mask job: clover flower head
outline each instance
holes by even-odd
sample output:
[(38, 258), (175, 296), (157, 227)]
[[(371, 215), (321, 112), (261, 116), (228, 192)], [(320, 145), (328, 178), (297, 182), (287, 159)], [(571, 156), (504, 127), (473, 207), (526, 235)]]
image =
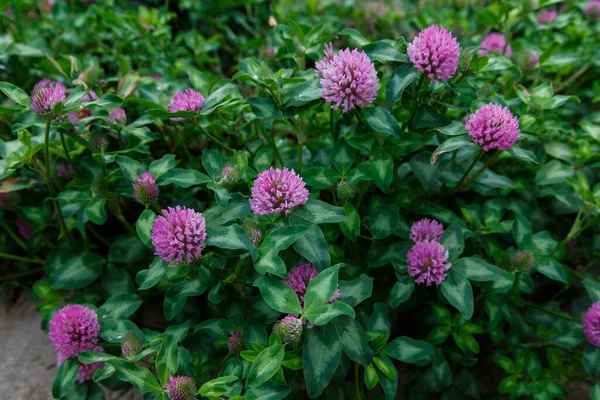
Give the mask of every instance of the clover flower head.
[(600, 0), (589, 0), (587, 4), (584, 12), (586, 16), (593, 17), (600, 17)]
[(342, 107), (343, 114), (357, 107), (363, 107), (374, 102), (379, 87), (379, 83), (374, 65), (365, 52), (355, 49), (351, 50), (348, 48), (334, 55), (331, 61), (326, 64), (321, 64), (321, 68), (322, 77), (320, 81), (322, 87), (321, 91), (323, 99), (328, 103), (332, 103), (331, 108), (336, 109)]
[(544, 24), (553, 22), (556, 18), (558, 14), (556, 10), (546, 10), (548, 11), (543, 11), (538, 14), (537, 17), (537, 22), (541, 24)]
[(437, 25), (433, 25), (420, 32), (408, 46), (407, 53), (411, 61), (417, 70), (429, 77), (430, 81), (434, 82), (437, 80), (444, 81), (454, 76), (458, 68), (458, 63), (460, 52), (458, 43), (456, 39), (446, 28)]
[(480, 44), (481, 49), (477, 51), (480, 56), (488, 54), (492, 52), (498, 52), (508, 57), (512, 57), (512, 47), (507, 43), (505, 35), (500, 33), (494, 32), (486, 36)]
[(414, 223), (411, 227), (410, 234), (410, 239), (415, 243), (420, 241), (427, 240), (439, 242), (440, 239), (444, 231), (443, 225), (435, 220), (431, 220), (427, 218), (424, 218)]
[(600, 347), (600, 301), (593, 303), (591, 307), (587, 311), (584, 316), (583, 325), (583, 330), (586, 336), (589, 343), (597, 347)]
[(66, 306), (54, 314), (49, 324), (49, 338), (58, 353), (62, 354), (65, 358), (78, 356), (81, 351), (89, 350), (96, 347), (100, 330), (97, 315), (95, 311), (85, 306), (78, 304), (72, 304)]
[(309, 193), (305, 186), (305, 182), (293, 170), (283, 169), (275, 169), (271, 168), (260, 173), (254, 182), (251, 192), (250, 206), (253, 212), (257, 215), (265, 215), (281, 213), (281, 212), (288, 216), (294, 207), (305, 204), (308, 200)]
[(167, 395), (170, 400), (191, 400), (195, 398), (197, 390), (197, 386), (195, 381), (192, 377), (186, 376), (175, 376), (171, 375), (169, 382), (164, 385), (167, 390)]
[(439, 286), (443, 282), (447, 275), (446, 271), (451, 268), (451, 264), (446, 262), (449, 255), (447, 250), (439, 243), (435, 241), (425, 240), (416, 243), (407, 254), (409, 263), (408, 268), (408, 273), (415, 278), (415, 283), (425, 283), (427, 287), (434, 283)]
[(202, 255), (201, 253), (206, 244), (206, 225), (205, 220), (202, 214), (191, 209), (184, 207), (177, 206), (176, 208), (169, 208), (162, 211), (162, 215), (158, 216), (155, 221), (152, 232), (152, 243), (155, 248), (155, 254), (160, 257), (163, 261), (178, 264), (184, 259), (187, 264), (191, 263), (192, 259), (199, 259)]
[(56, 104), (64, 102), (66, 99), (66, 86), (60, 82), (54, 82), (45, 78), (35, 85), (31, 93), (31, 108), (39, 115), (45, 118), (49, 118), (50, 119), (54, 117), (53, 110)]
[[(186, 89), (184, 93), (179, 91), (175, 93), (169, 106), (169, 111), (173, 113), (180, 111), (184, 111), (199, 112), (204, 104), (205, 100), (204, 96), (200, 93), (195, 91), (192, 89)], [(186, 118), (171, 118), (171, 120), (176, 121), (180, 121)]]
[(519, 137), (520, 133), (518, 118), (513, 115), (509, 109), (498, 104), (490, 103), (485, 105), (469, 116), (465, 124), (467, 130), (473, 141), (481, 146), (486, 152), (491, 149), (506, 150), (512, 147)]
[(285, 344), (294, 342), (299, 339), (302, 333), (303, 329), (303, 325), (302, 320), (294, 315), (288, 315), (283, 318), (275, 323), (273, 327), (273, 334), (278, 338)]
[(136, 177), (136, 182), (132, 183), (133, 188), (133, 192), (135, 200), (144, 205), (150, 205), (156, 202), (158, 198), (158, 189), (155, 182), (155, 178), (149, 172), (145, 172), (140, 175)]
[(114, 108), (110, 113), (108, 118), (108, 122), (113, 125), (122, 126), (126, 124), (127, 117), (126, 116), (126, 111), (122, 108)]

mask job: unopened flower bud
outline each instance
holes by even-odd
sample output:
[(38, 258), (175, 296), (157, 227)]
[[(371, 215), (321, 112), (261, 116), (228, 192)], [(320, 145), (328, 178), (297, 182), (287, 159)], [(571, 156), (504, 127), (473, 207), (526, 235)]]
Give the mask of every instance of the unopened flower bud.
[(228, 342), (228, 347), (229, 351), (233, 354), (239, 354), (243, 349), (244, 351), (245, 345), (243, 340), (243, 336), (242, 332), (238, 331), (230, 331), (231, 336), (229, 337)]
[(158, 190), (155, 181), (155, 179), (150, 173), (146, 172), (136, 177), (136, 182), (132, 184), (133, 188), (134, 198), (140, 203), (144, 205), (150, 205), (156, 202), (158, 198)]
[(142, 343), (138, 336), (132, 331), (127, 331), (121, 343), (121, 348), (122, 354), (126, 359), (130, 359), (134, 357), (140, 353), (143, 348)]
[(169, 400), (191, 400), (195, 398), (197, 390), (197, 386), (193, 378), (188, 376), (175, 376), (171, 375), (169, 382), (165, 386)]
[(535, 259), (531, 252), (527, 251), (523, 251), (517, 253), (514, 258), (514, 263), (517, 268), (524, 271), (528, 271), (532, 269), (535, 263)]
[(275, 323), (273, 327), (273, 334), (283, 342), (284, 344), (291, 343), (299, 339), (302, 333), (303, 327), (301, 319), (296, 317), (293, 315), (288, 315)]
[(353, 186), (349, 183), (345, 181), (343, 181), (337, 184), (337, 194), (340, 200), (344, 201), (347, 200), (352, 199), (355, 195), (355, 190)]
[(60, 82), (54, 82), (48, 79), (44, 79), (35, 85), (31, 93), (31, 108), (40, 116), (47, 119), (51, 119), (55, 117), (53, 112), (54, 108), (58, 103), (63, 103), (66, 99), (66, 86)]

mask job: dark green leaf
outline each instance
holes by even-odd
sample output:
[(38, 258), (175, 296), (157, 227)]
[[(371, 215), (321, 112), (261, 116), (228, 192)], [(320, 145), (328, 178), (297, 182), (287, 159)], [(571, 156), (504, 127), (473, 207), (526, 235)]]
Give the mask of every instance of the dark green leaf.
[(280, 312), (288, 314), (302, 314), (302, 309), (298, 297), (292, 288), (281, 281), (271, 278), (261, 277), (254, 282), (254, 286), (259, 288), (264, 299), (271, 308)]
[(50, 274), (49, 280), (53, 287), (59, 289), (76, 289), (84, 287), (95, 281), (102, 272), (105, 261), (103, 258), (95, 254), (87, 252), (83, 252), (67, 260), (65, 264), (61, 265)]
[(366, 120), (373, 130), (377, 132), (391, 134), (398, 138), (400, 138), (402, 134), (400, 127), (397, 120), (385, 109), (380, 107), (371, 107), (363, 110)]
[(131, 383), (138, 391), (143, 393), (156, 392), (160, 392), (162, 389), (152, 374), (148, 369), (136, 365), (136, 364), (120, 359), (113, 359), (106, 362), (108, 364), (114, 367), (116, 376), (121, 380)]
[(169, 184), (175, 184), (175, 185), (183, 188), (187, 188), (191, 186), (198, 185), (210, 182), (211, 180), (208, 176), (196, 170), (188, 169), (174, 168), (163, 175), (156, 180), (156, 184), (159, 186), (163, 186)]
[(432, 345), (427, 342), (420, 340), (416, 340), (406, 336), (402, 336), (393, 340), (385, 347), (384, 352), (386, 355), (397, 360), (408, 363), (416, 363), (436, 353)]
[(320, 327), (317, 326), (307, 331), (304, 342), (303, 356), (302, 356), (308, 395), (312, 398), (319, 396), (330, 381), (339, 364), (341, 355), (341, 343), (335, 329), (329, 325)]
[(467, 320), (472, 318), (474, 303), (473, 298), (473, 291), (468, 279), (450, 267), (447, 273), (448, 274), (441, 286), (441, 292), (448, 301), (451, 304), (461, 312)]
[(136, 229), (139, 239), (149, 248), (153, 248), (151, 236), (153, 226), (156, 215), (151, 209), (147, 209), (142, 212), (138, 218), (136, 225)]
[(256, 358), (249, 371), (247, 381), (249, 386), (259, 386), (269, 380), (272, 376), (276, 374), (281, 365), (281, 363), (285, 355), (285, 347), (280, 344), (276, 344), (261, 351)]
[(387, 82), (385, 96), (387, 107), (391, 111), (395, 103), (400, 100), (405, 89), (409, 85), (410, 85), (416, 76), (416, 71), (413, 65), (409, 63), (400, 66), (394, 71)]
[(52, 383), (52, 396), (57, 399), (63, 398), (73, 388), (78, 371), (79, 365), (78, 359), (73, 357), (67, 359), (60, 365)]

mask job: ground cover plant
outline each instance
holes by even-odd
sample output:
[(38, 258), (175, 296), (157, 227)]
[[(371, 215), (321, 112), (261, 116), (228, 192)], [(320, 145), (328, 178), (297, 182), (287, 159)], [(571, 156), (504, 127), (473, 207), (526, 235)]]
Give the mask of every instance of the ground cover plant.
[(150, 400), (218, 399), (349, 398), (357, 399), (600, 398), (600, 228), (600, 79), (600, 3), (596, 1), (426, 1), (422, 2), (294, 1), (19, 1), (1, 1), (0, 108), (1, 291), (6, 299), (23, 290), (35, 296), (49, 342), (56, 348), (58, 369), (50, 391), (56, 399), (104, 399), (104, 390), (134, 389)]

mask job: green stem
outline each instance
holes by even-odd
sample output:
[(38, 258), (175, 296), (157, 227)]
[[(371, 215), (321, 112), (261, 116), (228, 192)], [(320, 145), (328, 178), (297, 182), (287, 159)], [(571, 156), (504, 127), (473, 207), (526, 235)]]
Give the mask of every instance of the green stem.
[(227, 361), (233, 356), (232, 353), (228, 353), (223, 359), (220, 363), (215, 372), (213, 375), (213, 379), (216, 378), (220, 374), (221, 370)]
[(118, 199), (113, 197), (109, 200), (109, 204), (112, 211), (116, 217), (122, 224), (131, 235), (138, 236), (136, 231), (131, 224), (127, 221), (122, 212)]
[[(27, 258), (4, 253), (0, 253), (0, 258), (3, 258), (18, 261), (33, 263), (44, 265), (44, 262), (40, 260), (31, 259)], [(1, 281), (4, 278), (0, 278)]]
[(66, 158), (69, 164), (74, 168), (76, 168), (76, 167), (71, 158), (69, 152), (67, 148), (65, 139), (62, 131), (59, 131), (60, 138), (63, 149), (63, 150), (65, 153)]
[(413, 98), (411, 115), (407, 121), (406, 127), (412, 126), (412, 122), (417, 110), (419, 99), (419, 94), (424, 81), (426, 77), (426, 75), (425, 74), (421, 74), (421, 76), (417, 85)]
[(464, 187), (466, 188), (482, 174), (492, 163), (496, 160), (500, 153), (500, 150), (497, 150), (495, 154), (490, 157), (486, 162), (481, 169), (480, 169), (471, 177), (465, 182)]
[[(572, 228), (569, 233), (555, 248), (550, 254), (550, 256), (554, 255), (558, 251), (565, 246), (568, 242), (582, 234), (586, 230), (596, 222), (600, 216), (600, 214), (598, 214), (592, 218), (576, 232), (572, 234)], [(574, 224), (575, 225), (579, 222), (579, 213)]]
[(198, 122), (197, 119), (194, 119), (193, 122), (196, 127), (204, 134), (207, 136), (216, 143), (220, 145), (222, 147), (233, 153), (235, 151), (234, 150), (219, 140), (202, 127)]
[(0, 282), (4, 282), (22, 278), (33, 275), (43, 272), (43, 268), (36, 268), (36, 269), (19, 273), (17, 273), (1, 277), (0, 278)]
[(21, 12), (15, 0), (11, 0), (11, 7), (13, 11), (16, 26), (18, 35), (18, 40), (22, 40), (24, 36), (23, 33), (21, 21)]
[(192, 156), (184, 140), (184, 139), (180, 133), (176, 131), (174, 134), (175, 138), (176, 136), (176, 141), (183, 150), (187, 157), (189, 162), (193, 165), (194, 164)]
[(2, 227), (21, 248), (27, 252), (29, 251), (25, 243), (12, 229), (6, 222), (2, 222)]
[(275, 154), (275, 156), (280, 163), (283, 168), (284, 165), (283, 160), (280, 153), (275, 141), (274, 128), (272, 128), (271, 133), (273, 134), (269, 135), (265, 135), (270, 143), (272, 147), (272, 150)]
[(52, 175), (50, 167), (49, 137), (51, 121), (49, 118), (46, 123), (45, 134), (44, 149), (45, 165), (45, 169), (46, 181), (49, 192), (52, 198), (52, 202), (63, 234), (67, 239), (72, 247), (74, 244), (73, 239), (68, 231), (63, 217), (62, 212), (56, 199), (56, 193), (52, 181)]
[(358, 363), (354, 363), (354, 373), (355, 389), (356, 399), (358, 400), (362, 400), (360, 388), (359, 369), (359, 365)]
[(335, 126), (334, 113), (334, 109), (332, 108), (330, 108), (330, 121), (331, 133), (334, 140), (335, 138)]
[(469, 174), (475, 166), (481, 159), (483, 156), (484, 152), (483, 148), (482, 148), (477, 156), (470, 165), (460, 180), (457, 185), (451, 193), (452, 195), (460, 190), (462, 185)]
[[(573, 318), (569, 315), (549, 309), (531, 302), (523, 301), (523, 304), (531, 308), (533, 308), (544, 312), (548, 314), (552, 315), (571, 321), (572, 319)], [(512, 304), (514, 304), (518, 306), (518, 304), (514, 303)]]
[(304, 143), (298, 143), (298, 155), (297, 170), (296, 172), (300, 174), (302, 171), (303, 152)]

